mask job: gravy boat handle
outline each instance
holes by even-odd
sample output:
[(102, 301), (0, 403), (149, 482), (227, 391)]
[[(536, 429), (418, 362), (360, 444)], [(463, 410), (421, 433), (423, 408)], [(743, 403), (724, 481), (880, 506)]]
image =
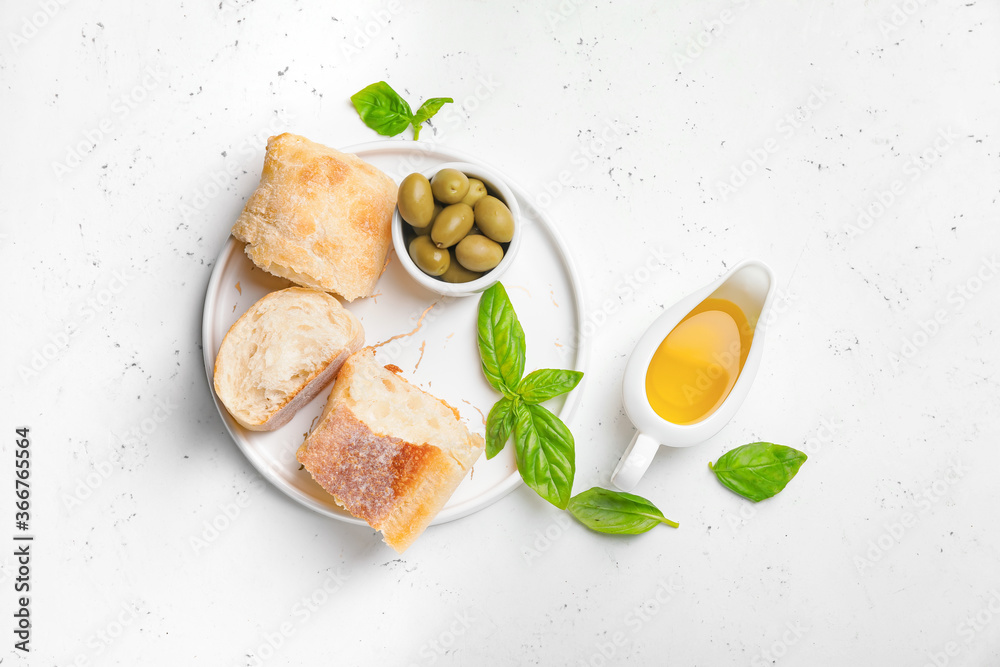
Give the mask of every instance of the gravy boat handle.
[(634, 489), (650, 465), (659, 447), (660, 443), (644, 433), (637, 431), (618, 463), (612, 475), (611, 480), (616, 487), (623, 491), (628, 492)]

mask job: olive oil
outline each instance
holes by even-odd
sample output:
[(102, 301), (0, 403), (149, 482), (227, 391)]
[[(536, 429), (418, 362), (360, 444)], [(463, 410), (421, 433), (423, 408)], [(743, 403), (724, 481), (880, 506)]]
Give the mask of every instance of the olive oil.
[(650, 405), (659, 416), (672, 423), (682, 425), (697, 423), (708, 417), (725, 401), (733, 387), (748, 356), (753, 337), (753, 329), (743, 311), (734, 302), (716, 298), (707, 298), (686, 315), (661, 342), (650, 361), (645, 378), (646, 395)]

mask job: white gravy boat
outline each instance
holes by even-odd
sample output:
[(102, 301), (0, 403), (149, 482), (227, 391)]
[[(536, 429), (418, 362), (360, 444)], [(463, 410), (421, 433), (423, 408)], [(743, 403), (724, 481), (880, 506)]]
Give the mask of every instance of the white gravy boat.
[[(633, 350), (626, 366), (622, 385), (624, 407), (637, 432), (622, 456), (612, 476), (612, 483), (624, 492), (632, 490), (648, 468), (660, 445), (675, 447), (687, 447), (703, 442), (718, 433), (733, 417), (749, 392), (761, 360), (767, 318), (776, 289), (776, 284), (772, 270), (764, 262), (746, 259), (713, 283), (687, 296), (659, 316), (641, 337)], [(732, 389), (723, 402), (707, 418), (692, 424), (674, 424), (660, 417), (651, 407), (646, 394), (646, 373), (655, 352), (665, 338), (688, 313), (708, 297), (729, 300), (741, 308), (754, 332), (748, 356)]]

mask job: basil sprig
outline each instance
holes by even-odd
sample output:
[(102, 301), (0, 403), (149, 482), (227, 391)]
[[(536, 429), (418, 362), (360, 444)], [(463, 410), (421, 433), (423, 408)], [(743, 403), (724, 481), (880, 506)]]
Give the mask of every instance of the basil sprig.
[(583, 377), (583, 372), (568, 370), (541, 369), (532, 372), (521, 380), (518, 386), (518, 393), (525, 402), (531, 404), (537, 404), (548, 400), (554, 397), (570, 391), (575, 388)]
[(573, 497), (569, 502), (568, 509), (579, 522), (594, 531), (611, 534), (639, 534), (649, 531), (661, 523), (678, 529), (679, 524), (664, 517), (661, 511), (646, 499), (629, 493), (617, 492), (597, 487), (594, 487)]
[(575, 472), (575, 444), (571, 432), (558, 417), (540, 405), (531, 405), (518, 401), (515, 410), (515, 455), (518, 469), (524, 482), (543, 498), (560, 509), (565, 509), (570, 499)]
[(579, 383), (583, 374), (576, 371), (549, 370), (537, 371), (524, 378), (526, 345), (523, 330), (503, 285), (497, 282), (480, 297), (477, 325), (478, 340), (483, 372), (487, 380), (503, 397), (490, 409), (486, 429), (486, 455), (490, 459), (501, 451), (513, 433), (517, 465), (524, 482), (543, 498), (561, 509), (565, 509), (570, 499), (575, 471), (575, 444), (571, 432), (559, 418), (537, 403), (570, 391)]
[(658, 523), (677, 527), (676, 523), (666, 519), (652, 503), (638, 496), (595, 488), (571, 498), (575, 469), (575, 441), (567, 426), (556, 415), (539, 404), (574, 389), (582, 379), (583, 373), (571, 370), (539, 369), (524, 377), (526, 345), (523, 330), (504, 287), (498, 282), (485, 291), (480, 298), (477, 323), (479, 348), (483, 373), (490, 384), (504, 396), (490, 409), (486, 425), (486, 454), (488, 459), (498, 455), (513, 434), (518, 471), (525, 483), (544, 499), (562, 509), (569, 509), (584, 526), (599, 532), (622, 534), (636, 534), (648, 531)]
[(486, 431), (486, 455), (489, 460), (501, 451), (514, 431), (516, 417), (515, 413), (516, 405), (513, 399), (504, 396), (493, 406), (487, 418)]
[(417, 111), (413, 118), (412, 123), (414, 127), (414, 140), (418, 139), (422, 123), (432, 117), (442, 108), (444, 104), (453, 102), (453, 98), (430, 98), (423, 103)]
[(433, 98), (426, 100), (414, 114), (407, 102), (384, 81), (379, 81), (364, 88), (350, 98), (362, 121), (369, 127), (384, 136), (395, 136), (401, 133), (409, 126), (413, 125), (413, 139), (418, 140), (422, 123), (435, 115), (444, 104), (453, 102), (453, 98)]
[(715, 464), (709, 463), (709, 467), (716, 475), (721, 483), (734, 492), (755, 502), (769, 498), (779, 493), (796, 474), (801, 466), (807, 459), (806, 454), (794, 448), (765, 442), (756, 442), (738, 447), (724, 454)]
[(524, 371), (526, 347), (523, 330), (506, 292), (501, 283), (497, 283), (484, 292), (480, 299), (478, 315), (478, 342), (484, 374), (491, 385), (506, 397), (513, 398), (517, 396), (516, 390), (521, 380)]

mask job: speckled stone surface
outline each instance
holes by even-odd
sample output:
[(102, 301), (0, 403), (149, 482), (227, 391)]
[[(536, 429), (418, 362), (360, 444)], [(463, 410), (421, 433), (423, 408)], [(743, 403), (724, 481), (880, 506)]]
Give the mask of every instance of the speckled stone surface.
[[(999, 392), (1000, 7), (983, 0), (639, 3), (583, 2), (164, 2), (9, 0), (0, 15), (0, 146), (0, 259), (6, 268), (3, 335), (2, 540), (13, 535), (13, 427), (32, 428), (32, 654), (13, 651), (14, 547), (3, 548), (0, 611), (4, 665), (765, 665), (992, 665), (1000, 663)], [(783, 296), (756, 384), (736, 418), (714, 439), (692, 449), (661, 451), (638, 490), (682, 526), (628, 539), (591, 534), (523, 488), (471, 517), (431, 529), (401, 558), (368, 529), (336, 522), (301, 507), (262, 481), (229, 438), (211, 400), (200, 349), (201, 311), (208, 277), (233, 221), (257, 182), (266, 136), (287, 128), (334, 147), (376, 139), (347, 102), (351, 93), (384, 78), (411, 101), (448, 94), (457, 100), (423, 132), (423, 138), (489, 158), (548, 208), (583, 270), (593, 353), (581, 408), (570, 424), (578, 441), (577, 491), (608, 480), (631, 431), (617, 386), (632, 344), (661, 310), (746, 256), (759, 257), (775, 268)], [(753, 506), (716, 484), (706, 464), (733, 446), (762, 439), (799, 447), (811, 457), (782, 495)], [(668, 259), (643, 270), (655, 250)]]

